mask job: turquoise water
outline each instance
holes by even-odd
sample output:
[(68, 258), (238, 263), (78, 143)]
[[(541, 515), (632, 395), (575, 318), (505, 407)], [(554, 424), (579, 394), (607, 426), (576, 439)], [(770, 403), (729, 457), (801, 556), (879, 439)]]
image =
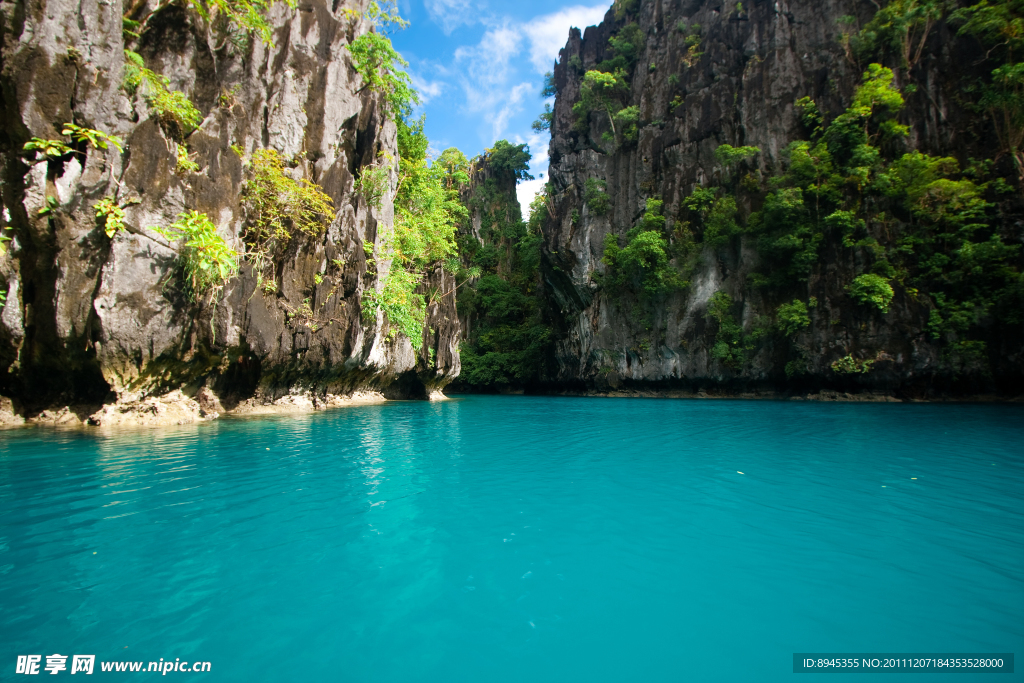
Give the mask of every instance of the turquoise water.
[[(0, 433), (0, 680), (9, 679), (19, 654), (95, 654), (98, 661), (209, 660), (209, 674), (168, 673), (169, 678), (226, 681), (789, 681), (796, 652), (1024, 652), (1024, 411), (1020, 406), (803, 404), (799, 403), (509, 397), (467, 397), (441, 404), (403, 403), (342, 409), (312, 416), (223, 420), (210, 424), (118, 434), (25, 430)], [(919, 675), (910, 680), (1024, 681), (1019, 664), (1015, 675)], [(154, 674), (101, 674), (99, 678), (153, 678)], [(795, 676), (800, 681), (834, 679), (814, 674)]]

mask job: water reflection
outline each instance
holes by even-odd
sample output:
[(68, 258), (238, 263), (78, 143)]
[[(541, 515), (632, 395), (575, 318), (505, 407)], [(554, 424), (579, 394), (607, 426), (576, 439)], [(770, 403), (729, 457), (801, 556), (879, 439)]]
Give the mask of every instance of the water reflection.
[(21, 431), (0, 436), (0, 637), (7, 656), (40, 650), (94, 652), (101, 657), (212, 659), (223, 680), (294, 680), (299, 660), (303, 679), (388, 680), (669, 680), (678, 675), (680, 658), (716, 660), (722, 667), (693, 671), (694, 680), (780, 680), (789, 676), (769, 664), (798, 650), (1012, 651), (1024, 643), (1019, 614), (1024, 607), (1023, 411), (994, 406), (825, 406), (761, 403), (475, 397), (441, 404), (396, 403), (301, 416), (225, 420), (193, 427), (120, 433)]

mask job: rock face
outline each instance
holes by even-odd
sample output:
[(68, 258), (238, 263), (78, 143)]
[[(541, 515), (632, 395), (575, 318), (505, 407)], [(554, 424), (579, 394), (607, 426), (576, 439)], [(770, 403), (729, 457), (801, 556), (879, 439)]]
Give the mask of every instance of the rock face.
[[(492, 215), (497, 212), (503, 215), (518, 207), (518, 199), (516, 193), (516, 179), (510, 175), (496, 173), (488, 155), (484, 154), (472, 160), (468, 171), (469, 181), (460, 192), (460, 201), (467, 207), (468, 215), (459, 227), (458, 238), (463, 265), (468, 268), (474, 266), (475, 246), (495, 246), (491, 233)], [(459, 315), (462, 338), (468, 340), (473, 336), (475, 307), (464, 306), (460, 307)], [(478, 278), (468, 280), (464, 286), (474, 291), (478, 283)], [(474, 297), (468, 296), (461, 300), (468, 304)], [(461, 391), (465, 389), (459, 382)]]
[[(757, 146), (762, 152), (744, 168), (762, 178), (783, 166), (783, 151), (791, 141), (807, 138), (794, 102), (808, 95), (830, 119), (848, 107), (865, 68), (843, 49), (841, 33), (851, 29), (835, 19), (850, 14), (863, 26), (878, 5), (856, 0), (756, 0), (740, 4), (727, 0), (643, 0), (624, 17), (610, 10), (601, 26), (572, 31), (554, 72), (557, 94), (550, 147), (553, 217), (544, 223), (544, 275), (559, 339), (555, 353), (558, 369), (547, 385), (556, 390), (650, 389), (740, 392), (878, 391), (909, 396), (995, 392), (1019, 394), (1024, 386), (1024, 335), (1017, 329), (988, 337), (989, 366), (949, 368), (941, 344), (928, 334), (930, 299), (899, 286), (887, 314), (854, 304), (845, 288), (859, 271), (858, 253), (827, 234), (805, 287), (797, 296), (819, 302), (810, 312), (810, 325), (790, 339), (773, 339), (761, 344), (742, 364), (726, 365), (712, 355), (714, 328), (707, 315), (711, 295), (724, 291), (736, 302), (740, 326), (749, 333), (760, 316), (771, 316), (782, 300), (749, 286), (747, 277), (761, 265), (755, 238), (743, 235), (730, 248), (701, 247), (688, 286), (645, 309), (633, 298), (614, 299), (599, 281), (608, 271), (602, 260), (606, 238), (623, 235), (641, 219), (647, 198), (661, 197), (666, 218), (685, 217), (682, 204), (696, 186), (722, 183), (722, 167), (713, 154), (721, 144)], [(959, 88), (985, 52), (970, 39), (958, 38), (948, 25), (935, 25), (916, 68), (901, 122), (911, 125), (907, 147), (960, 160), (996, 158), (995, 137), (981, 116), (967, 109)], [(599, 142), (608, 125), (601, 116), (592, 116), (590, 135), (574, 130), (573, 105), (580, 100), (584, 73), (612, 55), (608, 38), (634, 20), (646, 39), (632, 74), (629, 102), (640, 110), (638, 140), (613, 151)], [(585, 200), (587, 178), (605, 181), (611, 209), (597, 216)], [(871, 372), (835, 373), (831, 365), (846, 356), (872, 361)], [(1022, 236), (1019, 208), (1002, 233), (1007, 243), (1020, 244)], [(700, 57), (689, 59), (687, 39), (698, 24)], [(741, 215), (759, 209), (759, 197), (740, 201)], [(804, 373), (788, 378), (785, 366), (800, 357)], [(1004, 156), (999, 171), (1012, 175)]]
[[(500, 140), (489, 153), (474, 160), (470, 168), (470, 182), (462, 189), (462, 200), (469, 212), (459, 232), (458, 242), (462, 261), (458, 307), (463, 335), (461, 350), (462, 372), (452, 386), (455, 391), (486, 392), (521, 392), (535, 389), (537, 378), (543, 376), (550, 356), (550, 331), (543, 322), (539, 266), (541, 239), (536, 221), (524, 222), (516, 192), (516, 178), (525, 176), (529, 154), (525, 144), (514, 146)], [(518, 173), (509, 169), (509, 159), (514, 159)]]
[[(202, 389), (229, 410), (244, 401), (266, 404), (299, 392), (315, 397), (348, 395), (362, 389), (383, 391), (393, 396), (425, 398), (457, 376), (459, 325), (452, 296), (431, 305), (424, 340), (413, 340), (391, 333), (382, 313), (365, 314), (364, 293), (381, 287), (389, 265), (383, 259), (368, 271), (367, 265), (393, 227), (393, 206), (387, 195), (378, 210), (355, 191), (356, 177), (382, 154), (396, 155), (396, 127), (384, 114), (377, 94), (364, 87), (345, 46), (372, 27), (360, 16), (367, 0), (303, 2), (294, 10), (279, 2), (269, 12), (273, 43), (232, 39), (176, 4), (84, 2), (30, 0), (3, 4), (2, 127), (4, 234), (13, 238), (0, 264), (8, 298), (0, 316), (0, 394), (14, 398), (30, 416), (48, 407), (80, 403), (128, 405), (180, 389), (191, 415), (203, 412), (192, 398)], [(247, 164), (258, 149), (274, 149), (288, 162), (287, 175), (320, 184), (338, 212), (320, 236), (297, 236), (275, 260), (275, 292), (260, 288), (252, 267), (243, 259), (240, 272), (214, 300), (191, 301), (180, 292), (179, 245), (157, 235), (150, 226), (167, 227), (186, 209), (207, 213), (226, 242), (241, 253), (247, 216), (242, 192), (252, 173)], [(185, 93), (198, 107), (203, 121), (185, 140), (178, 140), (140, 95), (128, 96), (122, 84), (125, 65), (122, 11), (146, 18), (141, 37), (133, 46), (150, 70), (169, 78), (168, 88)], [(123, 138), (124, 152), (78, 145), (76, 154), (34, 164), (21, 150), (29, 138), (60, 139), (66, 121)], [(125, 209), (124, 229), (107, 238), (93, 205), (111, 196)], [(453, 289), (452, 277), (438, 268), (423, 286)], [(199, 169), (182, 171), (176, 163), (184, 151)], [(105, 421), (123, 413), (111, 408)]]

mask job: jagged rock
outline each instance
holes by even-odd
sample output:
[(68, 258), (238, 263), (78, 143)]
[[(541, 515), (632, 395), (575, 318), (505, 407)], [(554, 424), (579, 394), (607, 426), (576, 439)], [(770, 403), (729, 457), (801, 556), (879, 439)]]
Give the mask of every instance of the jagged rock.
[[(182, 5), (149, 1), (137, 7), (143, 15), (156, 8), (136, 49), (149, 68), (169, 78), (169, 87), (187, 94), (201, 111), (202, 123), (185, 141), (199, 172), (176, 171), (178, 145), (138, 93), (131, 99), (121, 87), (125, 58), (120, 5), (96, 0), (32, 0), (20, 6), (19, 20), (3, 22), (2, 102), (3, 216), (0, 225), (16, 237), (0, 260), (0, 278), (8, 283), (7, 303), (0, 315), (0, 391), (37, 411), (69, 400), (134, 406), (133, 396), (182, 391), (207, 403), (213, 394), (232, 407), (254, 397), (273, 404), (301, 385), (317, 394), (380, 390), (407, 374), (416, 395), (443, 388), (459, 371), (459, 327), (453, 296), (431, 304), (427, 327), (436, 333), (415, 342), (390, 333), (383, 315), (363, 316), (363, 294), (382, 287), (387, 261), (368, 272), (364, 242), (379, 248), (392, 228), (394, 208), (388, 196), (377, 210), (354, 190), (355, 177), (382, 154), (397, 155), (395, 124), (383, 116), (379, 95), (363, 87), (345, 46), (371, 26), (351, 10), (366, 10), (369, 0), (311, 1), (292, 9), (278, 2), (267, 17), (274, 30), (273, 46), (256, 39), (244, 54), (201, 25)], [(278, 264), (277, 292), (265, 294), (247, 263), (214, 302), (192, 302), (181, 293), (177, 248), (148, 228), (169, 225), (185, 208), (206, 212), (228, 244), (242, 251), (246, 217), (241, 195), (251, 154), (262, 147), (276, 150), (291, 164), (290, 175), (320, 184), (338, 212), (321, 237), (296, 237)], [(29, 137), (58, 139), (67, 120), (125, 139), (127, 153), (89, 148), (68, 161), (30, 164), (20, 150)], [(100, 198), (116, 195), (125, 208), (125, 229), (107, 239), (92, 207)], [(454, 288), (452, 277), (439, 269), (424, 286)], [(96, 420), (109, 425), (122, 409), (105, 410)], [(48, 196), (56, 198), (58, 209), (40, 216)], [(196, 419), (190, 406), (179, 419)], [(48, 421), (67, 418), (49, 413)], [(431, 349), (437, 362), (427, 365)]]
[(382, 393), (374, 391), (357, 391), (347, 395), (317, 394), (307, 391), (295, 390), (295, 392), (272, 401), (258, 397), (248, 399), (230, 410), (229, 414), (242, 415), (303, 413), (313, 412), (333, 408), (386, 402), (388, 400)]
[(185, 396), (179, 389), (162, 395), (131, 401), (105, 405), (98, 411), (88, 417), (87, 424), (94, 426), (108, 427), (115, 426), (142, 426), (183, 425), (218, 418), (217, 413), (205, 413), (197, 401)]
[(42, 411), (38, 414), (27, 421), (31, 424), (45, 425), (52, 426), (80, 426), (87, 423), (89, 413), (89, 409), (85, 409), (78, 407), (63, 406), (58, 408), (48, 409)]
[(209, 415), (219, 415), (225, 413), (226, 411), (219, 397), (208, 387), (202, 387), (196, 394), (195, 399), (203, 412)]
[[(544, 224), (543, 270), (551, 317), (559, 336), (555, 352), (557, 371), (546, 380), (550, 390), (603, 391), (622, 387), (666, 391), (713, 387), (732, 396), (751, 391), (799, 395), (821, 391), (898, 393), (904, 397), (1000, 392), (1013, 396), (1024, 383), (1024, 348), (1019, 330), (989, 341), (992, 371), (985, 368), (952, 369), (943, 363), (943, 348), (929, 335), (929, 304), (915, 289), (900, 289), (884, 316), (859, 308), (843, 288), (859, 273), (857, 259), (836, 234), (826, 235), (805, 290), (788, 296), (817, 299), (810, 326), (792, 339), (762, 344), (740, 368), (727, 366), (713, 356), (715, 326), (707, 318), (708, 301), (719, 290), (739, 302), (741, 327), (748, 333), (760, 316), (770, 318), (781, 301), (748, 286), (748, 276), (761, 266), (756, 236), (743, 236), (727, 249), (702, 248), (686, 289), (668, 295), (648, 311), (626, 296), (619, 302), (601, 283), (605, 241), (637, 226), (648, 198), (662, 198), (666, 217), (679, 217), (683, 200), (699, 185), (716, 186), (723, 170), (713, 153), (720, 144), (758, 146), (761, 152), (747, 169), (763, 178), (784, 167), (783, 150), (793, 141), (807, 138), (794, 102), (809, 95), (831, 119), (848, 107), (865, 68), (844, 51), (840, 35), (852, 29), (835, 19), (848, 14), (864, 25), (879, 5), (855, 0), (785, 0), (724, 5), (712, 0), (670, 2), (641, 1), (636, 12), (618, 19), (611, 9), (600, 26), (572, 30), (553, 73), (557, 91), (550, 148), (551, 216)], [(965, 78), (982, 78), (983, 52), (969, 39), (958, 39), (952, 27), (940, 22), (933, 29), (915, 73), (916, 90), (906, 89), (905, 123), (911, 124), (908, 148), (961, 160), (996, 158), (995, 134), (978, 132), (988, 124), (961, 96)], [(634, 20), (645, 37), (631, 80), (629, 103), (639, 109), (640, 126), (636, 142), (612, 149), (601, 141), (608, 117), (592, 115), (588, 134), (574, 129), (573, 105), (579, 101), (584, 73), (612, 55), (608, 38)], [(586, 180), (606, 181), (610, 212), (598, 216), (585, 200)], [(832, 371), (832, 363), (851, 353), (859, 362), (874, 359), (871, 371), (844, 376)], [(685, 27), (698, 24), (702, 56), (688, 65)], [(805, 355), (803, 371), (790, 378), (784, 368), (798, 347)], [(1009, 243), (1020, 243), (1019, 217), (1011, 217), (1004, 232)], [(760, 206), (740, 205), (747, 214)]]
[(0, 396), (0, 427), (13, 426), (21, 425), (25, 423), (24, 417), (16, 413), (12, 402), (10, 398)]

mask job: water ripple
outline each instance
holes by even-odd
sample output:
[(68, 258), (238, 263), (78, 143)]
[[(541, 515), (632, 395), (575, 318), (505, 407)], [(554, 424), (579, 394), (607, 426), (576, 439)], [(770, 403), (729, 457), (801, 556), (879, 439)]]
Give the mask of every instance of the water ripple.
[(787, 663), (793, 651), (1022, 651), (1024, 598), (1024, 412), (1017, 406), (891, 406), (474, 396), (441, 404), (395, 403), (305, 416), (223, 420), (206, 425), (118, 434), (21, 430), (0, 434), (0, 638), (8, 661), (29, 652), (94, 652), (101, 659), (180, 657), (214, 662), (214, 680), (335, 680), (368, 681), (675, 680), (689, 666), (694, 680), (788, 680)]

